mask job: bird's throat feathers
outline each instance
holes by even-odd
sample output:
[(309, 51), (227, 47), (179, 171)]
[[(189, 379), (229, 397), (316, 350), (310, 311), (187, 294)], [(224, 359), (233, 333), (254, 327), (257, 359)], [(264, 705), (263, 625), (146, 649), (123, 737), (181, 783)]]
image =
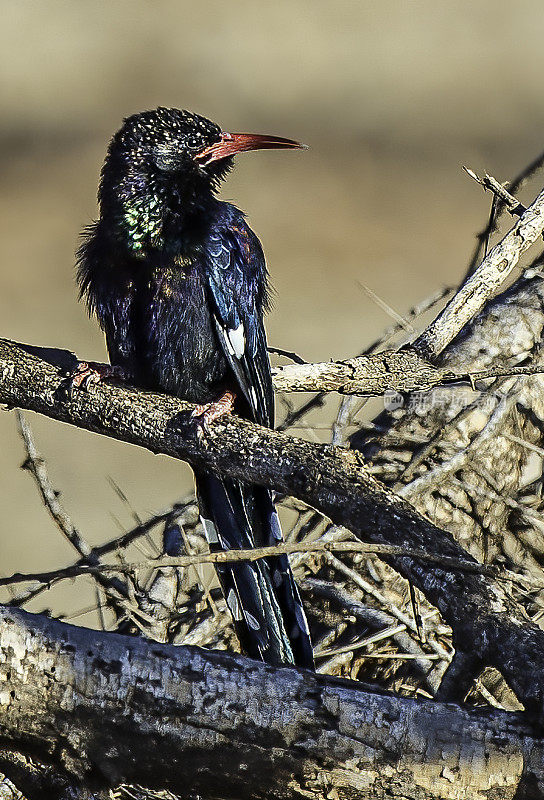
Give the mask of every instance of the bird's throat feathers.
[(204, 233), (218, 204), (216, 192), (221, 182), (232, 166), (232, 159), (225, 159), (206, 172), (197, 169), (174, 171), (151, 170), (137, 159), (133, 159), (127, 163), (124, 159), (117, 159), (110, 154), (104, 165), (99, 193), (101, 217), (120, 243), (124, 244), (133, 256), (143, 258), (158, 251), (166, 253), (178, 252)]
[(201, 236), (213, 215), (213, 207), (217, 202), (210, 186), (196, 187), (188, 184), (163, 186), (150, 179), (145, 181), (139, 176), (132, 180), (128, 177), (115, 187), (115, 192), (100, 192), (101, 220), (106, 222), (120, 244), (126, 246), (132, 256), (142, 259), (156, 252), (169, 253), (178, 253), (190, 245), (195, 236)]
[(124, 242), (133, 256), (143, 258), (151, 251), (168, 249), (167, 244), (174, 246), (175, 242), (167, 242), (167, 228), (174, 229), (174, 223), (176, 215), (164, 208), (158, 199), (152, 196), (132, 197), (122, 203), (115, 221), (115, 225), (119, 238)]

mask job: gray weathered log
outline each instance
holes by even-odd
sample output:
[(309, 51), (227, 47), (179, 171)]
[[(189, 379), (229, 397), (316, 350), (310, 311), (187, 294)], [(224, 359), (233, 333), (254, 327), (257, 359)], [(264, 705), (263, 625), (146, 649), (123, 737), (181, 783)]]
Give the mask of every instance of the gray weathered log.
[[(3, 745), (27, 751), (93, 791), (125, 782), (174, 791), (185, 797), (197, 793), (208, 798), (350, 798), (403, 797), (415, 800), (491, 798), (544, 797), (544, 742), (535, 738), (521, 716), (499, 712), (476, 713), (451, 705), (375, 693), (360, 684), (286, 668), (273, 668), (238, 656), (194, 648), (165, 646), (135, 638), (89, 631), (15, 609), (0, 609), (0, 734)], [(523, 796), (522, 787), (533, 792)]]
[[(0, 339), (0, 402), (37, 411), (59, 420), (176, 457), (229, 476), (271, 487), (305, 501), (364, 540), (421, 549), (455, 558), (466, 559), (466, 554), (450, 535), (417, 513), (412, 507), (373, 478), (359, 453), (339, 448), (305, 442), (231, 417), (216, 424), (201, 438), (190, 418), (191, 405), (175, 398), (112, 385), (100, 385), (92, 392), (79, 390), (67, 395), (65, 381), (58, 368), (44, 361), (13, 342)], [(406, 556), (388, 559), (397, 570), (419, 587), (453, 628), (456, 647), (473, 654), (475, 662), (499, 668), (529, 713), (540, 719), (544, 713), (544, 631), (530, 623), (523, 609), (514, 600), (504, 583), (439, 565), (426, 563)], [(53, 361), (54, 351), (49, 351), (49, 359)]]

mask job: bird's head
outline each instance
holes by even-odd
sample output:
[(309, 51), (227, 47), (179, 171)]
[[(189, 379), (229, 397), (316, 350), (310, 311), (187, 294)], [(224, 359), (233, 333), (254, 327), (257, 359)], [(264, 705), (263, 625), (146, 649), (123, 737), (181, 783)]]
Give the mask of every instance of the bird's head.
[(118, 216), (119, 212), (141, 231), (167, 210), (184, 214), (204, 207), (232, 166), (233, 156), (244, 151), (263, 149), (288, 149), (305, 147), (296, 141), (268, 135), (224, 132), (218, 125), (199, 115), (183, 110), (159, 107), (155, 110), (142, 112), (126, 119), (111, 141), (103, 168), (99, 196), (102, 214), (112, 211)]

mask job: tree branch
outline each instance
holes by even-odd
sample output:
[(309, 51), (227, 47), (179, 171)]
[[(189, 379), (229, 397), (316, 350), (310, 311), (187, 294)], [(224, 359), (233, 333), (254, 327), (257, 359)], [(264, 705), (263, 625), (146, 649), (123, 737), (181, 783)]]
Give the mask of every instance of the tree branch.
[[(425, 398), (413, 396), (391, 414), (383, 413), (369, 426), (352, 437), (352, 445), (362, 449), (374, 474), (408, 499), (424, 514), (452, 532), (461, 546), (483, 561), (512, 565), (520, 573), (542, 580), (542, 555), (543, 551), (540, 477), (531, 481), (533, 466), (527, 461), (533, 447), (541, 448), (544, 413), (543, 380), (528, 379), (519, 381), (497, 381), (480, 393), (459, 386), (455, 392), (433, 392)], [(500, 296), (487, 304), (484, 310), (443, 353), (438, 363), (454, 370), (484, 370), (499, 360), (505, 363), (513, 359), (534, 364), (543, 364), (544, 284), (539, 270), (531, 268)], [(441, 685), (456, 689), (450, 699), (462, 698), (483, 666), (477, 657), (465, 672), (465, 692), (457, 674)], [(542, 620), (543, 594), (521, 593), (512, 585), (513, 594), (535, 620)], [(436, 480), (427, 482), (425, 477), (432, 473)], [(470, 647), (462, 655), (471, 655)]]
[(0, 670), (9, 683), (0, 693), (0, 734), (4, 745), (33, 752), (34, 757), (52, 764), (76, 784), (81, 781), (92, 791), (126, 782), (157, 789), (167, 789), (188, 796), (296, 800), (327, 797), (368, 799), (395, 793), (406, 798), (434, 800), (465, 797), (496, 798), (531, 789), (533, 799), (544, 796), (544, 747), (518, 715), (496, 712), (480, 714), (453, 706), (374, 693), (363, 685), (288, 668), (275, 668), (237, 656), (187, 647), (169, 647), (135, 638), (77, 628), (15, 609), (0, 609)]
[(405, 548), (393, 545), (377, 544), (370, 544), (358, 541), (339, 542), (333, 541), (293, 542), (255, 548), (190, 554), (170, 557), (162, 556), (135, 563), (131, 562), (89, 565), (82, 559), (75, 564), (47, 572), (31, 573), (16, 573), (4, 578), (0, 578), (0, 587), (31, 581), (38, 581), (48, 584), (54, 580), (72, 578), (87, 574), (99, 575), (107, 573), (131, 574), (140, 570), (159, 569), (176, 567), (187, 568), (195, 565), (252, 562), (275, 555), (288, 554), (360, 553), (377, 555), (382, 557), (395, 556), (407, 557), (458, 570), (512, 582), (538, 589), (544, 589), (544, 581), (538, 582), (497, 566), (439, 555), (425, 551)]
[(285, 365), (273, 369), (273, 381), (275, 390), (289, 392), (339, 392), (347, 395), (378, 396), (389, 390), (404, 393), (418, 391), (427, 391), (437, 386), (457, 382), (480, 380), (502, 376), (516, 376), (544, 373), (544, 366), (498, 365), (482, 371), (468, 372), (454, 372), (448, 369), (434, 366), (408, 347), (398, 351), (387, 351), (340, 361)]
[(514, 227), (488, 254), (477, 269), (470, 275), (443, 310), (436, 318), (414, 342), (412, 348), (424, 358), (434, 361), (437, 357), (462, 329), (484, 306), (489, 299), (493, 297), (517, 264), (521, 255), (540, 237), (544, 228), (544, 191), (542, 191), (532, 205), (528, 207)]

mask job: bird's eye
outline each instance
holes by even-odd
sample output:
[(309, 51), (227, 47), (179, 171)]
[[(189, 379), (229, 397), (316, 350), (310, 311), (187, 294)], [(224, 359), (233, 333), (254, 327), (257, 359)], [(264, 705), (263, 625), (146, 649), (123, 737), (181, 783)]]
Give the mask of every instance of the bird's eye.
[(187, 138), (186, 143), (187, 149), (191, 150), (195, 150), (199, 149), (202, 145), (201, 138), (194, 135), (192, 135)]

